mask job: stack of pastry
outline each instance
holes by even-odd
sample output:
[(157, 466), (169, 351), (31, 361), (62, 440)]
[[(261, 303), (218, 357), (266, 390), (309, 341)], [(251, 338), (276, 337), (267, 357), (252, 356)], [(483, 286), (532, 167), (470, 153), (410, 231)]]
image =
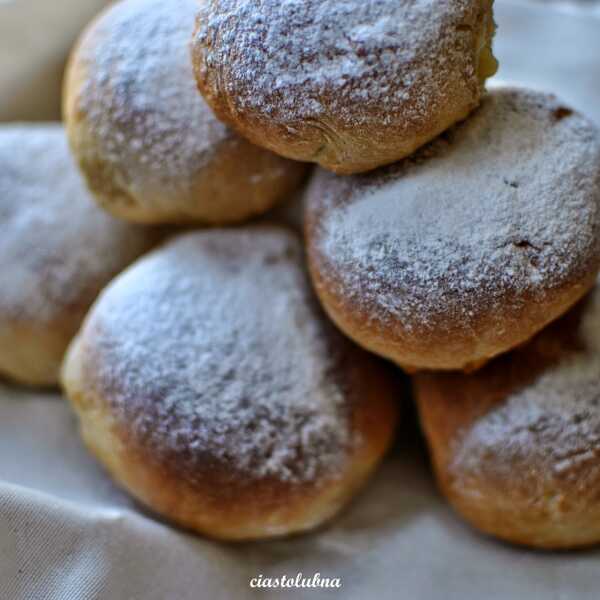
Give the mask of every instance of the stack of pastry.
[[(153, 510), (180, 525), (222, 539), (259, 539), (312, 529), (336, 514), (365, 482), (393, 441), (401, 392), (396, 365), (413, 375), (415, 396), (441, 489), (459, 512), (481, 530), (507, 540), (539, 547), (575, 547), (600, 541), (595, 515), (600, 512), (600, 294), (593, 289), (600, 266), (600, 138), (592, 123), (547, 93), (484, 84), (497, 68), (491, 49), (494, 26), (491, 0), (409, 2), (402, 0), (125, 0), (112, 4), (83, 34), (72, 54), (63, 89), (66, 135), (61, 126), (5, 126), (0, 134), (0, 211), (7, 233), (0, 242), (0, 263), (8, 285), (0, 293), (0, 371), (22, 383), (52, 385), (60, 379), (78, 415), (84, 440), (117, 481)], [(272, 217), (248, 223), (294, 195), (308, 177), (304, 192), (304, 239)]]

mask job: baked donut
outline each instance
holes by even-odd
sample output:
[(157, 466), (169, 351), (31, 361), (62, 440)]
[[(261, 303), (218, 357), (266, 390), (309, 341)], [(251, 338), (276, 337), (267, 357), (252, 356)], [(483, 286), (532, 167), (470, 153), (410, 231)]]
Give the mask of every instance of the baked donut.
[(311, 182), (306, 199), (306, 233), (311, 270), (318, 295), (332, 318), (345, 333), (366, 348), (392, 360), (409, 371), (424, 369), (475, 369), (494, 356), (524, 342), (574, 304), (593, 284), (600, 265), (600, 140), (595, 126), (549, 95), (515, 88), (498, 88), (489, 94), (474, 115), (409, 159), (368, 175), (343, 178), (320, 171)]
[(480, 530), (511, 542), (548, 549), (574, 548), (600, 543), (600, 289), (598, 283), (593, 292), (568, 313), (537, 336), (527, 345), (497, 359), (476, 374), (418, 374), (414, 383), (422, 424), (427, 438), (440, 487), (458, 512)]
[(0, 286), (0, 374), (20, 383), (45, 386), (57, 385), (63, 356), (69, 343), (79, 328), (87, 311), (102, 288), (125, 267), (157, 241), (158, 231), (123, 223), (106, 214), (93, 202), (71, 157), (63, 127), (58, 124), (16, 125), (0, 125), (0, 271), (2, 282)]
[(281, 536), (313, 528), (334, 515), (351, 497), (380, 460), (392, 439), (396, 418), (396, 388), (388, 367), (344, 339), (321, 313), (304, 271), (301, 246), (296, 237), (283, 228), (260, 227), (243, 230), (214, 230), (183, 235), (132, 266), (103, 293), (70, 350), (64, 368), (64, 387), (80, 418), (82, 434), (88, 446), (121, 484), (146, 505), (174, 523), (216, 538), (239, 540)]
[(198, 87), (219, 118), (254, 143), (289, 158), (317, 163), (341, 175), (362, 172), (402, 159), (471, 112), (479, 103), (486, 78), (494, 74), (497, 67), (491, 48), (494, 26), (491, 0), (458, 0), (454, 2), (393, 0), (287, 0), (209, 0), (199, 3), (196, 31), (192, 43), (192, 56)]
[(196, 89), (189, 53), (189, 43), (194, 26), (197, 0), (125, 0), (111, 5), (85, 31), (71, 57), (64, 90), (64, 114), (73, 151), (92, 191), (101, 205), (113, 214), (130, 221), (146, 223), (187, 223), (216, 224), (242, 221), (265, 211), (299, 184), (305, 170), (304, 166), (284, 159), (248, 143), (218, 121)]

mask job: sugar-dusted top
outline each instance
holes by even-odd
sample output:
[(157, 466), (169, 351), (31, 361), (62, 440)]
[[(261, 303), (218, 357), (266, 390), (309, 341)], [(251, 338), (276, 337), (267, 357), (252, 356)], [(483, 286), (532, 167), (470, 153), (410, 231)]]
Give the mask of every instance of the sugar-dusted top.
[(149, 230), (123, 223), (105, 213), (94, 203), (70, 155), (63, 126), (56, 124), (27, 125), (16, 124), (0, 126), (0, 271), (3, 283), (0, 287), (0, 327), (13, 325), (20, 320), (26, 326), (48, 323), (56, 318), (71, 321), (73, 328), (77, 328), (87, 309), (101, 289), (119, 272), (150, 246), (156, 236)]
[(95, 142), (101, 155), (123, 179), (122, 185), (136, 197), (153, 198), (177, 197), (189, 193), (198, 172), (211, 161), (220, 143), (233, 137), (232, 133), (215, 118), (196, 88), (189, 50), (197, 4), (196, 0), (123, 0), (112, 5), (98, 18), (84, 35), (76, 56), (85, 73), (81, 89), (77, 93), (77, 106), (94, 129)]
[(213, 467), (232, 474), (239, 480), (270, 478), (286, 482), (312, 482), (322, 475), (335, 475), (340, 470), (350, 448), (357, 440), (351, 426), (351, 393), (339, 371), (346, 343), (323, 317), (313, 297), (302, 264), (302, 249), (296, 238), (284, 230), (266, 227), (242, 230), (218, 230), (184, 235), (137, 263), (111, 285), (94, 308), (83, 331), (81, 347), (84, 378), (108, 401), (118, 423), (143, 447), (182, 469), (191, 480)]
[(597, 269), (600, 262), (600, 144), (597, 130), (585, 118), (565, 107), (550, 95), (504, 87), (490, 92), (479, 111), (410, 159), (368, 175), (343, 179), (321, 171), (312, 182), (307, 199), (311, 255), (326, 285), (355, 306), (360, 306), (379, 324), (393, 322), (422, 331), (451, 331), (456, 327), (476, 329), (479, 316), (519, 311), (525, 298), (543, 300), (546, 294), (576, 283)]
[[(466, 393), (464, 401), (472, 406), (457, 404), (470, 423), (456, 432), (451, 462), (448, 466), (459, 482), (466, 476), (482, 475), (504, 481), (513, 479), (516, 472), (528, 480), (537, 479), (542, 493), (548, 480), (561, 481), (572, 490), (577, 489), (579, 494), (592, 494), (595, 502), (597, 493), (598, 457), (600, 448), (600, 287), (597, 283), (593, 292), (572, 311), (540, 334), (532, 343), (512, 355), (508, 355), (477, 374), (472, 383), (487, 391), (492, 390), (486, 398)], [(449, 380), (444, 382), (457, 390), (461, 389), (460, 383)]]
[(375, 124), (379, 126), (399, 119), (411, 126), (427, 123), (441, 101), (453, 101), (445, 96), (447, 82), (457, 80), (475, 96), (479, 87), (477, 29), (481, 24), (481, 11), (490, 9), (487, 2), (479, 0), (377, 0), (210, 0), (199, 4), (198, 25), (193, 46), (202, 58), (198, 61), (201, 78), (212, 78), (227, 98), (228, 107), (232, 112), (251, 113), (294, 127), (315, 121), (325, 127), (339, 121), (348, 126)]

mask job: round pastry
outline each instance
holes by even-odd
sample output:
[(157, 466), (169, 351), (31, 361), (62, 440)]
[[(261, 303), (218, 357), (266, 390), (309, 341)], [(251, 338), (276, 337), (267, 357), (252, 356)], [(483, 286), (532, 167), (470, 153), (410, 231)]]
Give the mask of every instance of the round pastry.
[(197, 4), (195, 0), (125, 0), (112, 5), (94, 21), (83, 35), (72, 55), (65, 82), (64, 111), (71, 146), (91, 189), (102, 206), (119, 217), (136, 222), (150, 223), (193, 222), (211, 224), (242, 221), (265, 211), (299, 184), (305, 170), (304, 166), (284, 159), (248, 143), (218, 121), (196, 89), (189, 53), (189, 46)]
[(479, 110), (469, 119), (405, 161), (367, 175), (344, 178), (320, 171), (311, 183), (306, 200), (306, 227), (311, 270), (318, 294), (328, 312), (343, 331), (364, 347), (392, 360), (409, 371), (421, 369), (475, 369), (494, 356), (524, 342), (574, 304), (593, 284), (600, 265), (600, 141), (595, 126), (547, 94), (503, 87), (488, 94)]
[(335, 514), (352, 496), (380, 460), (392, 439), (396, 418), (396, 390), (388, 368), (341, 336), (321, 313), (304, 271), (301, 244), (290, 232), (273, 226), (240, 230), (215, 230), (184, 235), (132, 266), (103, 293), (70, 350), (63, 371), (64, 386), (80, 418), (82, 434), (88, 446), (121, 484), (150, 508), (178, 524), (216, 538), (239, 540), (280, 536), (313, 528)]
[(542, 548), (572, 548), (600, 543), (600, 284), (592, 294), (525, 346), (497, 359), (475, 374), (418, 374), (414, 383), (422, 423), (430, 448), (439, 484), (454, 507), (473, 525), (485, 532), (511, 542)]
[(495, 73), (497, 65), (490, 48), (495, 28), (492, 13), (492, 0), (461, 0), (450, 2), (394, 0), (365, 1), (359, 0), (208, 0), (198, 4), (197, 28), (192, 43), (192, 57), (199, 88), (219, 118), (256, 144), (293, 159), (314, 162), (343, 175), (366, 171), (401, 159), (467, 115), (479, 104), (486, 78)]
[(126, 266), (148, 249), (157, 239), (156, 231), (120, 222), (99, 209), (93, 201), (71, 157), (63, 127), (58, 124), (38, 125), (5, 125), (0, 127), (0, 269), (2, 279), (0, 290), (0, 374), (29, 385), (57, 385), (61, 361), (68, 345), (80, 326), (87, 311), (103, 287)]

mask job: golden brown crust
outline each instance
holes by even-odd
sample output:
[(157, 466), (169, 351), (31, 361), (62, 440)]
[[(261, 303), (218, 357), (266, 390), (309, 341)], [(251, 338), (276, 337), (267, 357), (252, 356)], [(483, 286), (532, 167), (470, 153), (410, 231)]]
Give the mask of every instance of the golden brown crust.
[[(308, 288), (298, 269), (299, 247), (291, 235), (276, 227), (246, 231), (217, 231), (183, 237), (141, 262), (156, 273), (155, 283), (145, 270), (134, 283), (135, 266), (110, 288), (92, 312), (64, 365), (63, 385), (79, 416), (85, 442), (113, 476), (137, 498), (162, 516), (192, 530), (222, 539), (241, 540), (287, 535), (316, 527), (337, 513), (369, 476), (391, 442), (397, 417), (395, 382), (389, 368), (343, 339), (319, 314), (316, 305), (302, 308)], [(273, 303), (268, 315), (277, 330), (283, 312), (291, 311), (297, 339), (283, 344), (292, 356), (281, 358), (271, 339), (245, 333), (243, 322), (232, 339), (229, 324), (213, 323), (208, 310), (190, 299), (200, 297), (214, 308), (215, 301), (188, 279), (189, 309), (197, 311), (204, 326), (196, 338), (180, 338), (193, 324), (181, 319), (178, 326), (168, 323), (166, 335), (178, 336), (176, 345), (156, 338), (154, 353), (174, 359), (162, 361), (158, 378), (143, 378), (154, 370), (152, 355), (135, 345), (137, 322), (134, 316), (125, 338), (111, 330), (111, 313), (135, 314), (139, 309), (123, 307), (118, 287), (138, 297), (146, 318), (155, 314), (145, 298), (162, 298), (155, 285), (165, 279), (157, 261), (169, 260), (169, 253), (179, 266), (184, 253), (209, 281), (218, 276), (223, 303), (236, 312), (237, 296), (247, 307), (240, 316), (231, 315), (232, 321), (257, 320), (249, 324), (254, 332), (268, 332), (271, 325), (262, 323), (264, 308), (255, 304), (255, 297), (266, 297)], [(254, 269), (254, 261), (265, 252), (257, 264), (284, 282), (271, 288)], [(121, 338), (129, 357), (126, 368), (119, 370)], [(237, 289), (239, 276), (251, 286), (261, 286), (257, 296), (249, 288)], [(181, 314), (181, 303), (174, 294), (170, 313)], [(144, 398), (137, 394), (138, 371), (142, 373)], [(186, 266), (173, 274), (173, 281), (182, 280)], [(308, 367), (310, 381), (304, 379), (306, 360)], [(281, 335), (287, 340), (289, 333), (282, 325)], [(289, 372), (289, 360), (298, 372)], [(245, 393), (237, 397), (238, 383)], [(281, 293), (290, 297), (282, 304)], [(190, 351), (182, 345), (194, 344)], [(208, 360), (208, 371), (201, 365)]]
[(58, 322), (37, 326), (29, 322), (18, 322), (12, 319), (6, 323), (0, 324), (0, 369), (2, 376), (16, 383), (29, 386), (42, 387), (53, 387), (57, 385), (63, 357), (83, 318), (83, 314), (76, 319), (65, 318), (62, 323)]
[(563, 107), (554, 97), (521, 89), (499, 88), (490, 93), (470, 120), (454, 128), (410, 159), (368, 174), (345, 179), (317, 170), (306, 194), (305, 226), (310, 270), (315, 288), (328, 314), (346, 334), (367, 349), (396, 362), (405, 369), (475, 370), (493, 357), (523, 343), (571, 307), (593, 286), (600, 262), (600, 139), (594, 127), (584, 118)]
[(104, 399), (95, 397), (80, 379), (77, 344), (73, 344), (65, 369), (63, 381), (72, 404), (80, 418), (81, 434), (88, 448), (107, 469), (111, 476), (147, 507), (178, 525), (217, 539), (237, 541), (277, 537), (310, 530), (323, 524), (334, 516), (351, 500), (372, 473), (373, 467), (385, 453), (392, 441), (393, 425), (397, 419), (397, 408), (392, 399), (397, 391), (392, 376), (366, 355), (354, 367), (357, 377), (356, 395), (361, 397), (353, 412), (353, 431), (365, 441), (348, 460), (346, 468), (334, 478), (303, 484), (290, 485), (276, 480), (248, 481), (245, 476), (213, 468), (196, 481), (181, 476), (181, 465), (174, 461), (162, 461), (138, 446), (128, 433), (115, 423)]
[(598, 400), (600, 385), (600, 294), (597, 286), (593, 293), (526, 345), (492, 362), (476, 374), (418, 374), (413, 381), (422, 424), (428, 441), (439, 485), (456, 510), (473, 525), (484, 532), (514, 543), (549, 549), (573, 548), (600, 543), (600, 410)]
[(242, 221), (263, 213), (299, 185), (306, 168), (258, 148), (236, 135), (217, 120), (196, 90), (187, 48), (196, 4), (193, 0), (178, 0), (175, 7), (158, 0), (147, 1), (125, 0), (107, 8), (84, 32), (71, 55), (64, 84), (63, 112), (72, 149), (96, 199), (105, 209), (123, 219), (143, 223), (185, 223), (222, 224)]
[(437, 7), (434, 14), (408, 3), (391, 0), (379, 3), (319, 1), (308, 0), (284, 7), (275, 0), (260, 3), (253, 0), (214, 0), (201, 4), (192, 47), (192, 59), (200, 91), (220, 119), (254, 143), (289, 158), (317, 163), (341, 175), (367, 171), (403, 158), (467, 115), (479, 104), (485, 79), (496, 71), (496, 63), (490, 51), (494, 27), (490, 0), (462, 0)]
[[(328, 315), (345, 334), (367, 350), (394, 362), (408, 373), (413, 373), (423, 370), (461, 370), (465, 372), (476, 371), (496, 356), (526, 342), (537, 332), (562, 315), (589, 291), (596, 279), (596, 270), (582, 280), (572, 280), (553, 293), (552, 297), (545, 296), (543, 303), (534, 293), (520, 298), (521, 310), (508, 310), (501, 314), (488, 314), (475, 321), (471, 321), (472, 329), (453, 328), (450, 322), (447, 327), (436, 330), (416, 326), (402, 327), (403, 323), (397, 323), (392, 327), (385, 323), (375, 321), (363, 304), (359, 305), (330, 291), (337, 289), (330, 278), (323, 280), (320, 269), (311, 258), (311, 274), (316, 291)], [(498, 328), (499, 316), (503, 324)]]

